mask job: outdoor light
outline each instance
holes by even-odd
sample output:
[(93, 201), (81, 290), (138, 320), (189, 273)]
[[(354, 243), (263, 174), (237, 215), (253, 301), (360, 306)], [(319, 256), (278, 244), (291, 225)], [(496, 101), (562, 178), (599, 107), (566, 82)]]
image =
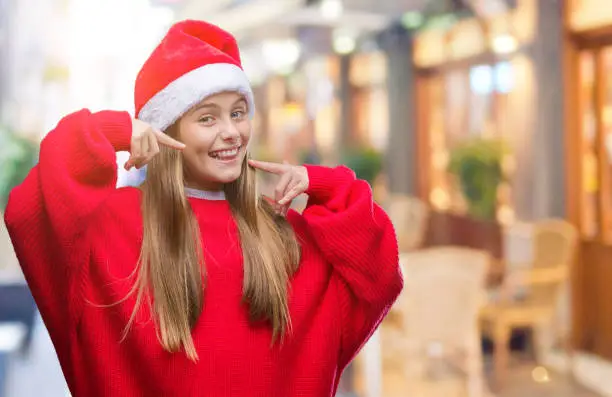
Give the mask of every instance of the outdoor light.
[(546, 383), (550, 381), (550, 378), (548, 372), (545, 367), (540, 366), (536, 366), (532, 371), (532, 378), (535, 382), (540, 383)]
[(286, 40), (277, 40), (265, 41), (262, 45), (262, 52), (268, 68), (277, 73), (286, 74), (290, 74), (300, 55), (301, 49), (299, 42), (292, 39), (288, 39)]
[(484, 95), (488, 94), (492, 92), (494, 87), (494, 81), (493, 70), (490, 65), (478, 65), (471, 68), (469, 72), (469, 79), (470, 87), (473, 92), (477, 94)]
[(336, 29), (333, 33), (333, 48), (335, 52), (339, 54), (344, 55), (351, 53), (356, 49), (356, 33), (351, 30), (347, 29)]
[(345, 35), (334, 38), (333, 45), (334, 51), (340, 54), (345, 55), (350, 53), (354, 51), (356, 46), (356, 42), (354, 38), (350, 36), (343, 36)]
[(338, 19), (341, 15), (343, 11), (343, 5), (341, 0), (322, 0), (320, 6), (321, 15), (322, 15), (324, 19), (331, 20)]
[(241, 56), (243, 68), (252, 85), (257, 86), (264, 83), (267, 76), (267, 65), (261, 61), (261, 53), (257, 54), (253, 51), (243, 50)]
[(424, 19), (423, 15), (419, 12), (407, 12), (402, 15), (401, 20), (401, 24), (407, 29), (415, 29), (422, 25)]
[(495, 53), (500, 54), (508, 54), (514, 52), (518, 48), (518, 44), (517, 39), (513, 36), (509, 34), (503, 34), (497, 36), (493, 38), (492, 44), (492, 48)]

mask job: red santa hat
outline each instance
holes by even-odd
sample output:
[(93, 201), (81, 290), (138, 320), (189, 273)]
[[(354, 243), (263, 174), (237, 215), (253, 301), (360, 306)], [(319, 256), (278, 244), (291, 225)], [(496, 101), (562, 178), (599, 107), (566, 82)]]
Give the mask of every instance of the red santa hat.
[(186, 20), (174, 24), (144, 64), (137, 77), (135, 87), (135, 104), (137, 118), (163, 131), (181, 117), (188, 110), (208, 96), (225, 91), (235, 91), (243, 94), (247, 102), (250, 116), (254, 115), (254, 98), (248, 78), (242, 68), (239, 51), (235, 38), (229, 33), (216, 26), (200, 21)]

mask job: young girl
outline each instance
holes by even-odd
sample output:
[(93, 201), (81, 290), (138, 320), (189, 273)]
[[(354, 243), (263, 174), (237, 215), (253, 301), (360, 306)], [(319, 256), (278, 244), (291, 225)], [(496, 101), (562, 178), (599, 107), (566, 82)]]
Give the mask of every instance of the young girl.
[[(11, 195), (4, 217), (21, 264), (56, 349), (67, 382), (74, 397), (119, 396), (217, 396), (250, 397), (333, 396), (342, 371), (378, 325), (402, 289), (395, 232), (386, 214), (373, 201), (369, 185), (344, 167), (295, 166), (249, 160), (247, 151), (254, 109), (253, 94), (241, 66), (237, 45), (232, 35), (201, 21), (185, 21), (175, 24), (144, 65), (135, 83), (136, 120), (126, 112), (81, 110), (64, 118), (41, 143), (40, 162)], [(147, 180), (139, 187), (115, 188), (117, 172), (115, 152), (131, 151), (126, 168), (147, 166)], [(272, 204), (256, 196), (255, 169), (280, 176)], [(303, 215), (287, 210), (293, 198), (305, 192), (310, 198)]]

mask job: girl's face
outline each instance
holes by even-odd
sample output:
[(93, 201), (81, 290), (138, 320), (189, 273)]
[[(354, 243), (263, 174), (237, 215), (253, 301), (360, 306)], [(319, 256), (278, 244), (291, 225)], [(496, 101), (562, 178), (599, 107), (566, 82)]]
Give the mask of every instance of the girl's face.
[(251, 135), (251, 121), (248, 115), (247, 103), (243, 96), (236, 92), (225, 92), (208, 97), (188, 111), (178, 122), (179, 138), (186, 146), (183, 152), (186, 186), (202, 190), (221, 190), (223, 185), (235, 181), (241, 174), (242, 166), (246, 153), (246, 147)]

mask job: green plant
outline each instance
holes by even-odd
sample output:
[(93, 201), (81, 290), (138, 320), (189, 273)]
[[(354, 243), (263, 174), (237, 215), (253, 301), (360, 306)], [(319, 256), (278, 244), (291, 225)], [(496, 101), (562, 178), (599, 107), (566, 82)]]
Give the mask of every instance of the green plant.
[(5, 128), (0, 127), (0, 208), (5, 208), (10, 191), (24, 180), (30, 170), (35, 164), (38, 158), (38, 144), (19, 135)]
[(342, 163), (355, 172), (357, 178), (365, 180), (372, 185), (382, 170), (383, 166), (383, 161), (382, 154), (373, 148), (357, 148), (346, 151), (342, 157)]
[(508, 149), (502, 140), (480, 138), (465, 142), (452, 149), (448, 170), (452, 174), (457, 177), (461, 191), (467, 203), (469, 214), (477, 218), (492, 220), (496, 218), (497, 196), (498, 187), (505, 180), (502, 168), (502, 161)]
[(312, 147), (310, 148), (301, 150), (298, 156), (300, 165), (301, 164), (306, 164), (317, 165), (321, 164), (321, 159), (316, 147)]

